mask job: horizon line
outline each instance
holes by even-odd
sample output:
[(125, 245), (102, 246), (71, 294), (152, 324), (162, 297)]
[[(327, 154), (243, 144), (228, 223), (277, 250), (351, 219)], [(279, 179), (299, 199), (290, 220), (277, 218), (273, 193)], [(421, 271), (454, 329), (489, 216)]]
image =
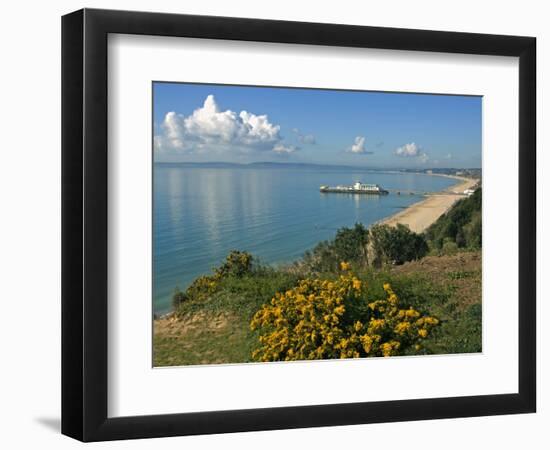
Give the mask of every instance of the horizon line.
[(345, 164), (329, 163), (297, 162), (267, 161), (245, 162), (219, 161), (153, 161), (154, 164), (177, 164), (200, 165), (219, 165), (223, 164), (228, 165), (242, 166), (261, 165), (293, 165), (310, 166), (333, 167), (337, 167), (357, 169), (357, 168), (364, 169), (402, 170), (413, 171), (438, 170), (482, 170), (482, 167), (459, 167), (455, 166), (439, 167), (427, 167), (423, 168), (371, 166), (361, 166)]

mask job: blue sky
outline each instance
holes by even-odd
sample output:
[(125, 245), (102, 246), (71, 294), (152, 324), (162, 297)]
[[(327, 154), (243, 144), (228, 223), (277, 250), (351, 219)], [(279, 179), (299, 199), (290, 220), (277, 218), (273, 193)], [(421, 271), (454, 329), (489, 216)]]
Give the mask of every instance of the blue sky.
[(174, 161), (197, 162), (218, 161), (237, 162), (276, 161), (355, 165), (380, 168), (481, 167), (481, 97), (301, 89), (174, 83), (154, 83), (153, 89), (155, 161)]

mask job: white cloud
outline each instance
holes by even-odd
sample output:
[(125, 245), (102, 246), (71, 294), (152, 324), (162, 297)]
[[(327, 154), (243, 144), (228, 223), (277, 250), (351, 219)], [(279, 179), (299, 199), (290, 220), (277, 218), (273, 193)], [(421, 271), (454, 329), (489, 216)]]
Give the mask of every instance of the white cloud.
[(421, 147), (416, 144), (413, 141), (412, 143), (408, 143), (400, 147), (395, 150), (395, 154), (398, 156), (405, 157), (416, 157), (420, 155)]
[[(246, 152), (255, 151), (273, 151), (279, 154), (282, 138), (280, 134), (280, 126), (270, 122), (267, 115), (258, 115), (244, 110), (239, 113), (230, 110), (222, 111), (219, 107), (213, 95), (208, 95), (204, 102), (203, 106), (197, 109), (190, 115), (186, 117), (175, 112), (167, 113), (160, 127), (160, 132), (154, 138), (156, 150), (167, 152), (190, 153), (197, 153), (213, 151), (221, 152), (228, 151)], [(298, 150), (295, 146), (293, 151)]]
[(400, 157), (414, 158), (418, 158), (418, 162), (419, 161), (424, 164), (429, 160), (429, 156), (426, 152), (422, 151), (422, 147), (413, 142), (412, 143), (408, 143), (402, 146), (397, 148), (394, 152), (394, 154)]
[(163, 146), (169, 146), (175, 149), (184, 149), (184, 139), (183, 141), (184, 129), (183, 116), (179, 115), (174, 112), (168, 112), (166, 115), (162, 124), (162, 128), (164, 132), (162, 136), (155, 136), (155, 144), (160, 147)]
[(357, 154), (372, 154), (372, 152), (366, 151), (365, 146), (365, 142), (366, 140), (364, 136), (356, 136), (353, 144), (349, 147), (348, 151)]
[(273, 151), (274, 152), (278, 154), (288, 154), (293, 153), (299, 150), (299, 147), (298, 147), (291, 145), (285, 145), (281, 143), (279, 143), (274, 146)]

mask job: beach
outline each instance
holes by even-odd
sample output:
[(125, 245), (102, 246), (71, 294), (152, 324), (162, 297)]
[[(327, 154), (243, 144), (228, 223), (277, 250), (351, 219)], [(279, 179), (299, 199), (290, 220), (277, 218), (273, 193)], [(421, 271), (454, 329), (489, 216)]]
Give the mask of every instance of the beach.
[(399, 223), (408, 226), (410, 230), (419, 233), (423, 232), (441, 216), (445, 213), (459, 200), (466, 197), (464, 190), (473, 188), (478, 182), (478, 180), (449, 175), (447, 176), (456, 179), (458, 183), (438, 193), (430, 194), (423, 200), (410, 206), (396, 214), (378, 223), (385, 225), (394, 226)]

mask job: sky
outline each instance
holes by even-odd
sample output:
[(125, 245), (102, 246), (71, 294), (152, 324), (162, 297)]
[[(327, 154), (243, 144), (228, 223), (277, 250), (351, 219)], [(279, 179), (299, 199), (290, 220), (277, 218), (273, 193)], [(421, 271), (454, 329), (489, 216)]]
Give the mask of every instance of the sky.
[(377, 168), (429, 168), (434, 167), (481, 168), (481, 131), (482, 97), (472, 96), (417, 94), (311, 89), (300, 89), (155, 82), (153, 86), (153, 109), (154, 161), (159, 162), (229, 162), (246, 163), (266, 161), (350, 165)]

